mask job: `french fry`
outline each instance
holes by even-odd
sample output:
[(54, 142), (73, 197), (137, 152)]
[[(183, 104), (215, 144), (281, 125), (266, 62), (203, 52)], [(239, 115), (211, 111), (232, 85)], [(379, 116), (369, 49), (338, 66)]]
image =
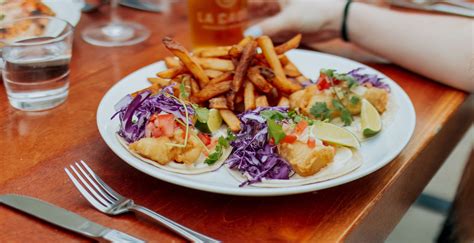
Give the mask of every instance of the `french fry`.
[(169, 50), (182, 61), (184, 65), (193, 75), (198, 81), (200, 83), (201, 87), (203, 87), (209, 82), (209, 78), (207, 76), (204, 72), (203, 68), (197, 63), (196, 63), (185, 48), (180, 44), (169, 37), (165, 37), (162, 41), (166, 48)]
[(269, 105), (267, 98), (265, 95), (261, 95), (263, 96), (259, 96), (255, 99), (255, 103), (256, 107), (268, 107)]
[(236, 115), (230, 110), (226, 109), (222, 109), (218, 111), (226, 124), (227, 124), (231, 131), (236, 132), (237, 132), (241, 129), (241, 125), (240, 121)]
[(136, 91), (130, 95), (133, 97), (134, 97), (138, 94), (144, 91), (148, 91), (147, 90), (152, 92), (152, 94), (154, 94), (158, 93), (161, 89), (161, 87), (157, 84), (152, 84), (152, 85), (146, 88)]
[(207, 69), (211, 69), (221, 71), (232, 71), (236, 68), (235, 67), (232, 61), (230, 60), (215, 58), (196, 58), (196, 59), (202, 68)]
[(227, 101), (225, 97), (223, 96), (220, 96), (212, 98), (209, 101), (209, 108), (222, 109), (228, 109), (227, 105)]
[(259, 66), (256, 66), (249, 68), (247, 74), (248, 79), (260, 90), (265, 93), (267, 93), (271, 91), (273, 87), (269, 82), (265, 80), (265, 78), (261, 75)]
[(220, 46), (216, 47), (205, 48), (201, 50), (200, 51), (199, 56), (202, 57), (225, 57), (229, 56), (229, 50), (233, 47), (231, 46)]
[(236, 58), (240, 57), (241, 54), (243, 50), (243, 47), (239, 45), (235, 45), (228, 51), (228, 55), (231, 57)]
[(284, 74), (285, 72), (286, 76), (293, 77), (297, 77), (302, 75), (301, 73), (295, 65), (290, 61), (284, 67)]
[(255, 87), (253, 83), (249, 81), (246, 81), (244, 87), (244, 109), (247, 110), (252, 110), (256, 108), (255, 99)]
[[(233, 103), (238, 104), (245, 102), (244, 101), (244, 91), (242, 88), (240, 91), (235, 94), (234, 100), (235, 102)], [(235, 106), (234, 109), (237, 109)]]
[(165, 65), (166, 63), (167, 68), (172, 68), (176, 67), (181, 66), (179, 59), (175, 57), (167, 56), (169, 57), (165, 57), (164, 59)]
[(243, 47), (247, 45), (247, 43), (253, 40), (254, 40), (254, 38), (250, 36), (247, 36), (243, 38), (237, 45)]
[(205, 69), (204, 71), (206, 74), (210, 79), (215, 78), (221, 75), (222, 74), (224, 73), (221, 71), (209, 69)]
[(215, 78), (210, 80), (208, 84), (205, 86), (214, 85), (221, 82), (226, 81), (231, 81), (233, 77), (233, 76), (232, 72), (225, 72)]
[(295, 80), (300, 83), (306, 83), (310, 80), (308, 78), (302, 75), (297, 77), (296, 76)]
[(156, 76), (157, 76), (161, 78), (168, 79), (172, 79), (181, 74), (185, 72), (186, 72), (186, 68), (182, 66), (176, 66), (178, 67), (173, 67), (163, 71), (157, 73)]
[(217, 83), (212, 85), (206, 86), (198, 93), (192, 97), (192, 101), (196, 103), (200, 103), (209, 100), (209, 99), (220, 95), (229, 91), (230, 89), (231, 81), (222, 81), (224, 82)]
[(275, 51), (277, 55), (279, 55), (283, 54), (288, 51), (292, 49), (294, 49), (298, 47), (301, 41), (302, 37), (302, 35), (301, 34), (297, 34), (296, 36), (284, 43), (275, 47)]
[(200, 92), (200, 88), (198, 83), (197, 82), (194, 78), (192, 78), (190, 79), (191, 83), (191, 96), (192, 96)]
[(171, 82), (172, 81), (168, 79), (164, 79), (159, 77), (151, 77), (146, 79), (152, 84), (155, 84), (161, 87), (163, 87), (169, 85)]
[(279, 101), (277, 105), (277, 106), (288, 107), (289, 107), (290, 103), (289, 99), (286, 97), (282, 96)]
[(254, 38), (250, 36), (248, 36), (244, 38), (236, 45), (232, 46), (228, 52), (228, 54), (230, 57), (239, 58), (243, 50), (243, 49), (249, 42), (254, 40)]
[(290, 61), (286, 55), (283, 54), (278, 57), (280, 61), (280, 62), (283, 67), (287, 65)]
[(255, 41), (249, 41), (245, 46), (244, 48), (238, 64), (236, 68), (235, 74), (233, 79), (231, 88), (232, 92), (237, 93), (242, 85), (243, 80), (246, 74), (249, 67), (251, 61), (256, 52), (257, 44)]
[(283, 92), (288, 93), (292, 93), (303, 88), (299, 83), (289, 81), (286, 77), (279, 59), (274, 49), (273, 44), (271, 40), (268, 36), (262, 36), (257, 39), (258, 44), (262, 50), (263, 53), (266, 59), (273, 71), (276, 77), (272, 81), (273, 85)]

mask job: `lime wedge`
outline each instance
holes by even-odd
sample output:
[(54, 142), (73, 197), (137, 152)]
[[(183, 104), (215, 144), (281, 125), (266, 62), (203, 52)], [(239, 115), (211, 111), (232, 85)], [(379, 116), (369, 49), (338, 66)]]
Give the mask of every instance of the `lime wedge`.
[(207, 133), (213, 133), (219, 129), (222, 125), (222, 118), (220, 115), (219, 111), (216, 109), (210, 109), (208, 113), (207, 119), (208, 120), (203, 122), (198, 119), (195, 124), (195, 127), (202, 132)]
[(362, 100), (361, 115), (361, 124), (363, 135), (366, 137), (370, 137), (376, 135), (382, 128), (382, 123), (381, 118), (378, 112), (374, 106), (369, 102), (365, 99)]
[(210, 131), (213, 132), (217, 131), (222, 125), (222, 118), (218, 110), (216, 109), (210, 109), (209, 114), (209, 119), (208, 117), (207, 125)]
[(342, 127), (329, 123), (318, 121), (312, 127), (312, 131), (315, 136), (319, 139), (329, 143), (350, 147), (358, 149), (360, 148), (360, 142), (354, 134), (348, 130)]

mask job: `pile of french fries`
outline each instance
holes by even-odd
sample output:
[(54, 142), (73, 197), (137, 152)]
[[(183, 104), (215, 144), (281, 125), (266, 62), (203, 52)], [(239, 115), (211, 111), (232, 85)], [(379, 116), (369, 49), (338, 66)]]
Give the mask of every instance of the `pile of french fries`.
[(286, 52), (299, 46), (301, 39), (301, 33), (286, 42), (275, 47), (268, 36), (262, 36), (255, 39), (251, 37), (246, 37), (237, 44), (232, 46), (221, 46), (197, 49), (190, 53), (179, 43), (168, 37), (163, 38), (163, 44), (174, 56), (165, 57), (164, 61), (168, 69), (157, 73), (155, 77), (147, 78), (152, 85), (149, 89), (158, 91), (163, 87), (175, 83), (175, 96), (182, 97), (183, 87), (186, 94), (185, 98), (192, 102), (210, 108), (218, 109), (223, 119), (233, 132), (240, 130), (240, 122), (235, 114), (258, 107), (273, 106), (289, 106), (288, 98), (290, 94), (303, 88), (302, 83), (309, 81), (286, 56)]

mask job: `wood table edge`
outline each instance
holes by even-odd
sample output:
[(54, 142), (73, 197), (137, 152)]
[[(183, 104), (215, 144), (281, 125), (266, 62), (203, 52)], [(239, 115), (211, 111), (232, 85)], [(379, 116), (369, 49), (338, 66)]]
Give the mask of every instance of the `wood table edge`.
[[(385, 185), (385, 189), (378, 194), (377, 201), (370, 204), (359, 217), (350, 229), (343, 234), (341, 240), (348, 242), (383, 242), (386, 238), (399, 222), (411, 205), (421, 193), (432, 177), (418, 178), (414, 176), (419, 169), (423, 169), (423, 161), (429, 159), (432, 161), (430, 169), (434, 175), (472, 124), (472, 116), (466, 116), (466, 114), (473, 114), (474, 94), (467, 95), (463, 103), (447, 117), (446, 122), (433, 139), (424, 145), (419, 154), (411, 158), (405, 170), (409, 172), (394, 177)], [(404, 194), (403, 187), (409, 181), (410, 187), (409, 195)], [(387, 214), (387, 211), (392, 211), (394, 217), (381, 217)], [(393, 199), (403, 199), (395, 204), (390, 202), (397, 202)], [(421, 183), (412, 183), (418, 179)], [(389, 204), (393, 206), (389, 208), (385, 207)], [(439, 146), (444, 146), (444, 149), (439, 149)], [(448, 141), (456, 141), (456, 143), (451, 143)], [(410, 178), (410, 180), (402, 180), (405, 178)], [(416, 188), (413, 187), (414, 184), (419, 186)], [(377, 228), (372, 227), (377, 225)]]

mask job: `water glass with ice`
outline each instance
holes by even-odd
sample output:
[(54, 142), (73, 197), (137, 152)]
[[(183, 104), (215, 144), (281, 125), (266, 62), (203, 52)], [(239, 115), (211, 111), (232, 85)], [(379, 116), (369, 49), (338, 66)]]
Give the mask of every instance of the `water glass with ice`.
[(72, 50), (73, 32), (74, 28), (67, 21), (52, 17), (28, 17), (15, 20), (0, 26), (0, 47), (3, 45), (1, 56), (2, 68), (1, 70), (4, 84), (10, 104), (15, 108), (27, 111), (36, 111), (49, 109), (57, 106), (63, 103), (66, 99), (68, 95), (69, 81), (69, 66)]

